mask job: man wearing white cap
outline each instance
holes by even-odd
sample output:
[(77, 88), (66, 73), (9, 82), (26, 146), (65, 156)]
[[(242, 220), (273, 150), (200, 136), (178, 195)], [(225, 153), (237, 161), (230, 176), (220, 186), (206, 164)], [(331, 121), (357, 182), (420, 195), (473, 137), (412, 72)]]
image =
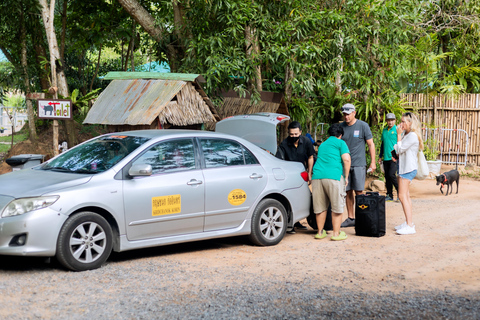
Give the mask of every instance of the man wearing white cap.
[(348, 214), (348, 218), (342, 223), (341, 227), (355, 227), (355, 212), (354, 210), (355, 196), (362, 194), (365, 186), (366, 170), (366, 165), (365, 143), (368, 147), (371, 160), (369, 171), (376, 171), (375, 156), (375, 148), (371, 131), (369, 125), (365, 122), (355, 118), (356, 110), (354, 104), (345, 104), (341, 110), (345, 120), (341, 124), (344, 129), (344, 134), (341, 139), (346, 142), (351, 154), (351, 165), (348, 184), (346, 188), (347, 195), (346, 198), (346, 205)]
[(383, 164), (385, 176), (386, 189), (387, 189), (386, 201), (390, 202), (394, 201), (393, 192), (393, 186), (397, 191), (398, 195), (398, 184), (396, 175), (397, 171), (397, 164), (395, 158), (393, 158), (391, 153), (394, 148), (394, 146), (397, 142), (397, 132), (396, 119), (395, 114), (389, 112), (386, 116), (387, 127), (383, 129), (381, 142), (382, 140), (379, 157), (379, 162), (383, 160)]

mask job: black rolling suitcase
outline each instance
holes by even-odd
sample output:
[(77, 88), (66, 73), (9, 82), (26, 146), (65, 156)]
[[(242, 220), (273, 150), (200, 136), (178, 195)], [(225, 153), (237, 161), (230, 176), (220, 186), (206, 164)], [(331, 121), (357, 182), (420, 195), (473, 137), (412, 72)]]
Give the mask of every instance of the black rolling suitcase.
[(385, 235), (386, 229), (385, 202), (385, 196), (381, 196), (378, 192), (368, 192), (365, 194), (355, 196), (355, 229), (356, 235), (374, 237), (380, 237)]

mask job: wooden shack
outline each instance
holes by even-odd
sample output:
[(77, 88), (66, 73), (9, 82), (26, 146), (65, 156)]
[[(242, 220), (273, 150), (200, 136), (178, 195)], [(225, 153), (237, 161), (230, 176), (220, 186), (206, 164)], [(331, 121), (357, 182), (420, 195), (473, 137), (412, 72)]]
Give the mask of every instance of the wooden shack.
[(220, 119), (213, 104), (203, 90), (200, 84), (204, 78), (197, 74), (160, 73), (154, 72), (110, 72), (103, 79), (112, 81), (96, 100), (83, 123), (88, 124), (100, 124), (107, 125), (110, 131), (114, 132), (128, 130), (177, 128), (192, 129), (201, 129), (204, 123), (216, 122)]

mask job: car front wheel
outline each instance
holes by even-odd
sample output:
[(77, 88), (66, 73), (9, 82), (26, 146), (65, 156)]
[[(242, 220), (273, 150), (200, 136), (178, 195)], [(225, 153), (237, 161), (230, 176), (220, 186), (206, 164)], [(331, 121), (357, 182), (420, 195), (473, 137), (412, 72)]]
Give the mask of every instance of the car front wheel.
[(98, 268), (107, 260), (112, 250), (112, 230), (108, 222), (101, 216), (92, 212), (81, 212), (70, 217), (63, 226), (60, 232), (57, 244), (57, 260), (65, 267), (71, 270), (78, 271), (90, 270)]
[(252, 217), (252, 222), (250, 239), (254, 244), (262, 246), (269, 246), (278, 244), (283, 238), (285, 234), (287, 226), (287, 216), (285, 208), (279, 201), (272, 199), (264, 199), (256, 207)]

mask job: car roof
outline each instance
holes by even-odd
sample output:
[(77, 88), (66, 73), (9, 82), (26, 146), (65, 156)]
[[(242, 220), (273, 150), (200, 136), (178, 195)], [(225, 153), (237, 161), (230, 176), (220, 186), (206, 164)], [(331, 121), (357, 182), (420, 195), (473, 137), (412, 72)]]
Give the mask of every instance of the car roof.
[(216, 133), (209, 131), (192, 130), (178, 129), (149, 129), (147, 130), (138, 130), (117, 132), (111, 133), (104, 135), (105, 136), (113, 135), (117, 136), (120, 135), (140, 137), (152, 139), (155, 138), (173, 136), (192, 136), (192, 135), (196, 136), (211, 135)]

